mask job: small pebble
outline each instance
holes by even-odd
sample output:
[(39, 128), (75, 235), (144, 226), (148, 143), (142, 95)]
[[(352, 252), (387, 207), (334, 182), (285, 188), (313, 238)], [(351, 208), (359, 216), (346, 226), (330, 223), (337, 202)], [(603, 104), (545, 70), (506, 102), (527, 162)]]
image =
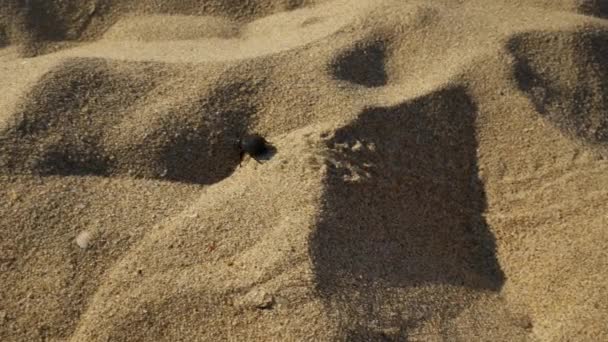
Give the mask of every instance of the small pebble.
[(363, 146), (359, 140), (357, 140), (354, 145), (353, 145), (351, 149), (353, 150), (351, 151), (357, 152), (361, 151), (361, 150)]
[(87, 249), (91, 243), (92, 238), (92, 234), (86, 231), (82, 231), (76, 238), (75, 241), (78, 246), (82, 249)]
[(245, 304), (254, 308), (263, 310), (270, 309), (275, 305), (275, 300), (274, 296), (262, 290), (254, 290), (247, 295), (245, 299)]
[(273, 296), (269, 294), (265, 294), (260, 300), (256, 306), (256, 308), (261, 309), (271, 309), (274, 305), (275, 301)]

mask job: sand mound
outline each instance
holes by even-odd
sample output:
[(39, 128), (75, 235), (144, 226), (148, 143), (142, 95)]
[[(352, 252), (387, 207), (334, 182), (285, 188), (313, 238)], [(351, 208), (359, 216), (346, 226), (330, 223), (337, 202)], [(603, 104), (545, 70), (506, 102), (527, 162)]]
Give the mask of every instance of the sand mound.
[(118, 22), (109, 29), (104, 35), (104, 39), (111, 40), (141, 40), (145, 41), (158, 40), (186, 40), (215, 37), (227, 39), (237, 36), (239, 32), (239, 25), (233, 21), (221, 17), (181, 16), (151, 15), (149, 16), (136, 16), (132, 18), (126, 18)]
[[(175, 15), (224, 17), (246, 22), (266, 16), (272, 13), (301, 8), (324, 0), (271, 0), (239, 1), (209, 0), (205, 1), (195, 0), (172, 0), (168, 1), (150, 0), (114, 0), (101, 2), (96, 0), (75, 1), (17, 0), (7, 0), (0, 10), (0, 28), (9, 27), (9, 40), (25, 45), (24, 54), (30, 56), (54, 51), (65, 47), (63, 41), (86, 40), (98, 38), (124, 16), (128, 16), (132, 13)], [(148, 23), (152, 20), (161, 18), (152, 16), (135, 19), (129, 24), (121, 24), (112, 31), (120, 31), (122, 26), (126, 26), (134, 35), (138, 35), (138, 31), (145, 30), (145, 36), (150, 34)], [(178, 25), (184, 27), (190, 34), (172, 29), (179, 34), (175, 36), (166, 38), (172, 40), (191, 35), (202, 29), (199, 23), (189, 26), (184, 19)], [(160, 37), (178, 23), (169, 17), (158, 21), (156, 32)], [(203, 28), (217, 30), (218, 24), (224, 26), (223, 32), (232, 31), (226, 25), (227, 19), (212, 19), (218, 23)]]
[[(531, 33), (515, 37), (510, 41), (509, 46), (516, 60), (515, 75), (520, 89), (526, 93), (534, 104), (537, 111), (564, 130), (585, 140), (595, 143), (608, 143), (608, 98), (606, 94), (608, 83), (608, 32), (603, 30), (584, 30), (580, 31), (559, 33)], [(573, 81), (580, 87), (571, 87)]]
[[(6, 130), (0, 169), (7, 173), (50, 175), (90, 175), (107, 176), (116, 175), (164, 179), (207, 184), (216, 182), (231, 173), (239, 162), (235, 149), (235, 143), (248, 121), (247, 116), (254, 111), (251, 99), (255, 92), (256, 84), (245, 79), (234, 71), (228, 71), (228, 83), (206, 90), (187, 83), (183, 68), (172, 68), (155, 63), (119, 62), (97, 59), (68, 59), (44, 75), (32, 90), (30, 100), (23, 102), (21, 111), (15, 113), (15, 122)], [(182, 88), (180, 96), (160, 101), (162, 94)], [(201, 78), (209, 77), (212, 71), (207, 69), (199, 72)], [(216, 158), (222, 160), (232, 155), (231, 163), (213, 162)], [(197, 71), (189, 70), (187, 77), (193, 77)]]
[[(50, 340), (63, 341), (199, 340), (432, 341), (599, 341), (608, 339), (606, 287), (608, 283), (606, 212), (608, 200), (608, 66), (607, 11), (603, 1), (433, 1), (429, 2), (265, 0), (249, 1), (71, 1), (10, 0), (0, 7), (0, 235), (0, 341)], [(277, 149), (260, 163), (246, 157), (241, 166), (235, 142), (245, 131), (262, 133)]]

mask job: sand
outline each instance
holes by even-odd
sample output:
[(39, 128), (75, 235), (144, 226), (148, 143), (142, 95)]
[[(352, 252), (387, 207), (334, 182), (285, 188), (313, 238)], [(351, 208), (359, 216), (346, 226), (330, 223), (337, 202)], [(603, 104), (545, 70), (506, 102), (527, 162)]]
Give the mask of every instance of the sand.
[[(4, 0), (0, 5), (0, 341), (608, 341), (608, 8), (604, 1), (564, 0), (481, 1), (324, 0), (182, 1), (139, 0), (117, 1)], [(234, 141), (245, 132), (260, 133), (277, 149), (260, 162), (247, 158), (241, 163)]]

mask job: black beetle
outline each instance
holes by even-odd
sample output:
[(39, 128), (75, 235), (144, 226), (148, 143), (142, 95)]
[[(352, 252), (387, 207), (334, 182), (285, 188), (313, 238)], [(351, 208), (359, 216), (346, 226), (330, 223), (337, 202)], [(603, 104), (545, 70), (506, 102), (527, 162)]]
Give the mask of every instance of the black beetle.
[(261, 163), (257, 158), (269, 152), (271, 147), (267, 141), (261, 136), (257, 134), (250, 134), (242, 137), (237, 141), (237, 145), (240, 152), (240, 163), (243, 159), (245, 154), (247, 154), (259, 163)]

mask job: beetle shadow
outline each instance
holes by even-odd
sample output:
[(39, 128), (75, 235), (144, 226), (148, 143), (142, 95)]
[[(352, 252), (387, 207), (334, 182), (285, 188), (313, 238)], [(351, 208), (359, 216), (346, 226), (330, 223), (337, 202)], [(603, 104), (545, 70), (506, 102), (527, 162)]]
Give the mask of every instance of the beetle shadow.
[(267, 141), (267, 148), (266, 152), (261, 155), (257, 156), (256, 157), (257, 160), (262, 163), (266, 162), (270, 160), (275, 156), (277, 152), (277, 148), (271, 143)]
[[(275, 156), (277, 152), (277, 148), (271, 143), (267, 141), (266, 148), (266, 152), (260, 155), (258, 155), (254, 157), (247, 154), (246, 154), (241, 163), (241, 165), (248, 159), (252, 159), (256, 162), (260, 164), (263, 164), (269, 161)], [(239, 150), (238, 149), (238, 143), (235, 144), (235, 149)]]

